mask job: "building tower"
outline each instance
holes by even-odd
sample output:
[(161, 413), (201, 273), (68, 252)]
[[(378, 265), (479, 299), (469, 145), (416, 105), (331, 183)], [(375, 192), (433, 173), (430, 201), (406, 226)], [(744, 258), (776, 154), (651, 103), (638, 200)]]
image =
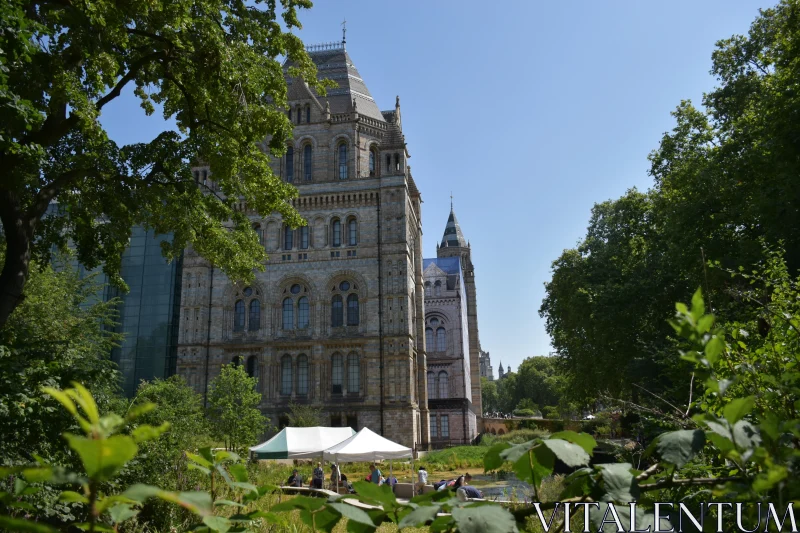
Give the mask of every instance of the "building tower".
[[(409, 154), (403, 134), (399, 96), (391, 110), (381, 112), (342, 42), (307, 48), (320, 76), (339, 83), (322, 98), (301, 79), (289, 78), (290, 62), (284, 65), (288, 86), (288, 108), (284, 110), (294, 126), (294, 136), (283, 157), (273, 159), (273, 172), (300, 191), (293, 204), (308, 224), (299, 228), (287, 227), (276, 213), (262, 218), (242, 203), (269, 256), (265, 272), (256, 272), (253, 284), (236, 284), (188, 249), (184, 264), (185, 277), (177, 369), (202, 394), (224, 364), (239, 363), (259, 379), (263, 411), (277, 427), (286, 426), (289, 403), (310, 404), (323, 410), (323, 425), (369, 428), (407, 446), (427, 446), (429, 439), (423, 302), (421, 197), (407, 164)], [(206, 185), (214, 191), (213, 175)]]
[[(481, 386), (480, 377), (480, 357), (481, 349), (478, 325), (478, 307), (474, 267), (471, 258), (471, 247), (464, 237), (457, 219), (451, 201), (451, 210), (446, 225), (441, 243), (437, 248), (437, 258), (457, 257), (461, 265), (467, 300), (467, 327), (469, 334), (469, 359), (473, 409), (478, 417), (482, 416)], [(478, 433), (483, 431), (479, 421)]]

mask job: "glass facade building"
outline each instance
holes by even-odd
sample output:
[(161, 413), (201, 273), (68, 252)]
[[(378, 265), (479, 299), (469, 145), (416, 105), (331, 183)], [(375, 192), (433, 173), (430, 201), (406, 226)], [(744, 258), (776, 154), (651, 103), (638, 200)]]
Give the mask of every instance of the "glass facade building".
[(82, 277), (96, 273), (98, 283), (103, 287), (101, 295), (104, 301), (116, 297), (121, 300), (115, 331), (125, 334), (122, 344), (111, 352), (111, 359), (118, 364), (122, 377), (121, 386), (126, 396), (133, 397), (141, 380), (149, 380), (171, 376), (176, 372), (181, 285), (182, 258), (168, 263), (161, 253), (160, 242), (171, 237), (156, 234), (141, 227), (133, 227), (129, 246), (123, 254), (121, 275), (130, 288), (129, 293), (123, 293), (107, 283), (107, 279), (100, 269), (89, 271), (73, 259), (72, 264)]
[(134, 226), (129, 246), (123, 255), (121, 275), (130, 288), (128, 294), (121, 294), (114, 288), (107, 286), (108, 297), (118, 296), (122, 300), (117, 331), (126, 334), (122, 344), (112, 351), (112, 359), (119, 365), (123, 378), (122, 387), (126, 395), (132, 396), (141, 380), (167, 377), (175, 373), (177, 358), (178, 331), (180, 306), (182, 259), (178, 258), (170, 264), (162, 257), (160, 243), (170, 236), (154, 235), (153, 231)]

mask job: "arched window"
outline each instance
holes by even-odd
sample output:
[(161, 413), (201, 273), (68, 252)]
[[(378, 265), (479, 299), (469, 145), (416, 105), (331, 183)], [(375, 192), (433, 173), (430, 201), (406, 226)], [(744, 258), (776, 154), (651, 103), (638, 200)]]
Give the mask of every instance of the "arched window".
[(426, 344), (427, 350), (432, 351), (434, 351), (434, 343), (433, 330), (430, 328), (426, 328), (425, 332), (426, 338)]
[(369, 156), (369, 173), (370, 177), (375, 176), (376, 166), (376, 155), (374, 151), (370, 149)]
[(341, 295), (334, 295), (332, 299), (331, 308), (331, 327), (341, 327), (343, 324), (343, 301)]
[(430, 370), (427, 374), (427, 385), (428, 399), (436, 399), (436, 382), (434, 373)]
[(390, 172), (391, 170), (391, 156), (392, 155), (388, 154), (386, 156), (386, 168), (387, 172)]
[(446, 371), (440, 371), (438, 375), (437, 386), (438, 384), (438, 399), (447, 399), (449, 390), (448, 375)]
[(281, 395), (291, 395), (292, 389), (292, 362), (290, 354), (285, 354), (281, 360)]
[(436, 280), (434, 287), (434, 296), (436, 297), (440, 297), (441, 295), (441, 281)]
[(400, 171), (401, 167), (400, 166), (400, 158), (399, 154), (395, 153), (394, 157), (395, 163), (395, 171)]
[(294, 168), (293, 146), (288, 146), (287, 150), (285, 158), (286, 158), (286, 181), (290, 183), (293, 182)]
[(348, 236), (348, 245), (353, 246), (357, 245), (357, 222), (355, 218), (350, 218), (347, 223), (348, 227), (347, 226)]
[(348, 374), (347, 389), (348, 393), (358, 393), (360, 390), (360, 375), (359, 356), (355, 353), (350, 353), (347, 360)]
[(338, 157), (339, 179), (343, 180), (348, 178), (347, 143), (340, 143), (338, 149)]
[(233, 357), (232, 362), (231, 364), (236, 367), (241, 366), (243, 357), (241, 355), (237, 355)]
[(293, 232), (292, 228), (288, 226), (284, 226), (284, 250), (292, 250), (293, 246)]
[(249, 308), (249, 318), (248, 329), (251, 331), (257, 331), (260, 327), (260, 301), (256, 299), (250, 301)]
[(243, 331), (245, 326), (245, 305), (243, 300), (238, 300), (235, 302), (234, 315), (234, 331)]
[(339, 219), (334, 219), (332, 223), (332, 246), (337, 247), (341, 246), (341, 223)]
[(297, 123), (300, 124), (302, 123), (302, 108), (298, 106), (296, 110), (297, 119)]
[(355, 326), (359, 324), (359, 307), (358, 296), (355, 294), (350, 294), (347, 298), (347, 326)]
[(257, 377), (257, 357), (254, 355), (252, 355), (247, 358), (246, 367), (247, 374), (251, 377)]
[(287, 116), (290, 122), (292, 121), (292, 111), (290, 108), (287, 112)]
[(305, 109), (306, 113), (306, 123), (310, 123), (311, 121), (311, 112), (309, 104), (308, 106), (307, 104)]
[(257, 235), (257, 236), (259, 243), (259, 244), (263, 245), (264, 244), (263, 239), (263, 232), (262, 232), (260, 224), (256, 223), (251, 226)]
[(303, 150), (303, 165), (304, 179), (307, 181), (311, 181), (313, 172), (312, 153), (312, 147), (310, 144), (306, 144)]
[(299, 236), (299, 249), (308, 249), (309, 245), (309, 226), (302, 226), (299, 230), (300, 235)]
[(297, 363), (297, 394), (305, 397), (308, 393), (308, 359), (306, 355), (302, 354), (298, 356)]
[(442, 352), (446, 351), (446, 339), (445, 330), (443, 327), (439, 327), (436, 331), (436, 351)]
[(298, 300), (298, 329), (304, 329), (308, 328), (309, 324), (309, 303), (308, 298), (304, 296)]
[(332, 356), (331, 367), (331, 374), (332, 394), (342, 394), (343, 374), (343, 359), (341, 354), (336, 353)]
[(293, 303), (292, 299), (287, 297), (283, 300), (282, 307), (282, 329), (286, 330), (290, 330), (294, 329), (294, 312)]

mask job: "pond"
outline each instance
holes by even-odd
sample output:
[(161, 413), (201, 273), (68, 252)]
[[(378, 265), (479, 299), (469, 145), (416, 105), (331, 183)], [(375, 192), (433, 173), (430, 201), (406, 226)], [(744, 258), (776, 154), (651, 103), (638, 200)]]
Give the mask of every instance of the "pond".
[(531, 497), (533, 492), (531, 485), (518, 479), (514, 473), (510, 472), (497, 475), (485, 474), (473, 474), (472, 485), (481, 490), (486, 498), (492, 500), (508, 500), (531, 501)]

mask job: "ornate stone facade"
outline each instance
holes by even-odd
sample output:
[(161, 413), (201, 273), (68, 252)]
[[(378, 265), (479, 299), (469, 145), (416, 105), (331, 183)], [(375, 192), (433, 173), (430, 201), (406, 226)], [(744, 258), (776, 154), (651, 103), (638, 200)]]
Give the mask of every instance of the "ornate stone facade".
[[(249, 286), (236, 284), (189, 249), (185, 254), (177, 370), (202, 395), (223, 364), (239, 361), (258, 379), (263, 411), (277, 427), (285, 425), (290, 402), (312, 404), (323, 409), (325, 424), (367, 427), (407, 446), (426, 447), (430, 442), (424, 337), (421, 198), (410, 171), (402, 124), (399, 98), (391, 111), (380, 111), (343, 46), (309, 51), (322, 77), (332, 78), (340, 85), (322, 99), (301, 80), (289, 80), (289, 115), (294, 124), (294, 140), (284, 158), (274, 161), (274, 171), (297, 187), (300, 195), (293, 203), (309, 225), (295, 230), (284, 226), (279, 216), (260, 217), (251, 212), (251, 220), (270, 256), (265, 268)], [(198, 175), (213, 182), (206, 169), (197, 168)]]
[(452, 207), (441, 244), (437, 246), (437, 259), (424, 259), (425, 301), (425, 329), (428, 366), (428, 403), (430, 411), (430, 435), (433, 446), (471, 442), (481, 429), (480, 345), (477, 320), (477, 306), (474, 269), (471, 259), (471, 248), (464, 238)]

